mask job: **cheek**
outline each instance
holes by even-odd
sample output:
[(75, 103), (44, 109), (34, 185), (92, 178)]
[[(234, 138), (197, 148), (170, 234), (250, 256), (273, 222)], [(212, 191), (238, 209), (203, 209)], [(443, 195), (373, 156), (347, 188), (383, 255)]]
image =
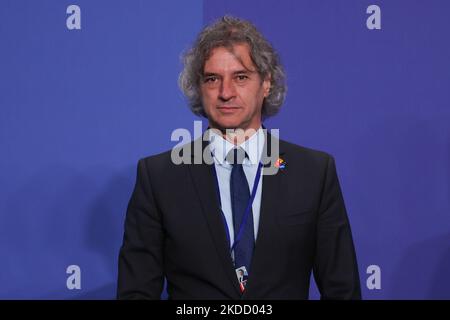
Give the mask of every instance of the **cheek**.
[(201, 96), (207, 99), (212, 100), (213, 98), (217, 98), (218, 94), (218, 90), (213, 88), (202, 88), (200, 91)]
[(202, 90), (201, 93), (201, 99), (203, 104), (205, 108), (209, 108), (209, 105), (210, 107), (212, 101), (212, 97), (210, 93), (209, 94), (206, 90)]
[(255, 88), (252, 88), (252, 90), (243, 90), (240, 92), (240, 96), (247, 106), (253, 108), (257, 108), (261, 106), (264, 98), (264, 93), (262, 89), (258, 87)]

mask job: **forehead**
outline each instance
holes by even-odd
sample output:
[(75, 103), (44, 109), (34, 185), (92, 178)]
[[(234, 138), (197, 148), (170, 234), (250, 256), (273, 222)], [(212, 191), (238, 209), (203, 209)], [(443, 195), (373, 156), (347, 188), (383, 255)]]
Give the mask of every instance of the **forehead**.
[(236, 44), (229, 48), (222, 46), (212, 49), (208, 57), (205, 62), (204, 67), (205, 72), (219, 71), (223, 71), (239, 69), (245, 69), (251, 71), (255, 71), (255, 66), (250, 55), (250, 47), (246, 44)]

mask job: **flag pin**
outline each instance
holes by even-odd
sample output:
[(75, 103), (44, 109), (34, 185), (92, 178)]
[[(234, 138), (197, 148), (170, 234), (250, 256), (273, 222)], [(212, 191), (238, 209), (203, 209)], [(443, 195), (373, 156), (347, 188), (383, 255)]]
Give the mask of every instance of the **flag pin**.
[(280, 168), (278, 169), (283, 169), (286, 167), (286, 163), (285, 160), (281, 159), (283, 158), (278, 158), (276, 162), (275, 163), (275, 167)]

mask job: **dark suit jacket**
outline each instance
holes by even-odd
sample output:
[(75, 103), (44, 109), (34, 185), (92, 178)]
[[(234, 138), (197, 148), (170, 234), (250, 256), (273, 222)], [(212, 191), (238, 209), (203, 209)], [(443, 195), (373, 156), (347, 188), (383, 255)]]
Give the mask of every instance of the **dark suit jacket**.
[(118, 299), (159, 299), (163, 288), (163, 279), (167, 277), (167, 291), (170, 299), (308, 299), (311, 271), (313, 271), (322, 299), (359, 299), (361, 295), (357, 263), (350, 228), (333, 158), (327, 154), (279, 140), (280, 157), (288, 164), (275, 175), (263, 175), (263, 182), (259, 229), (252, 262), (252, 268), (244, 295), (240, 293), (238, 282), (231, 258), (218, 200), (212, 165), (202, 164), (172, 164), (171, 151), (139, 160), (136, 184), (128, 206), (123, 243), (119, 254)]

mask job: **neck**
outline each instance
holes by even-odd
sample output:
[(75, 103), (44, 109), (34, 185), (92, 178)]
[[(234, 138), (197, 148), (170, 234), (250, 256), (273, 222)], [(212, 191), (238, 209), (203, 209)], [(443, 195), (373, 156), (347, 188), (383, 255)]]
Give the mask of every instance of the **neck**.
[(245, 129), (239, 128), (213, 128), (220, 132), (220, 133), (222, 137), (235, 145), (239, 145), (246, 141), (247, 140), (255, 134), (261, 126), (260, 124), (258, 127), (254, 128), (249, 128)]

